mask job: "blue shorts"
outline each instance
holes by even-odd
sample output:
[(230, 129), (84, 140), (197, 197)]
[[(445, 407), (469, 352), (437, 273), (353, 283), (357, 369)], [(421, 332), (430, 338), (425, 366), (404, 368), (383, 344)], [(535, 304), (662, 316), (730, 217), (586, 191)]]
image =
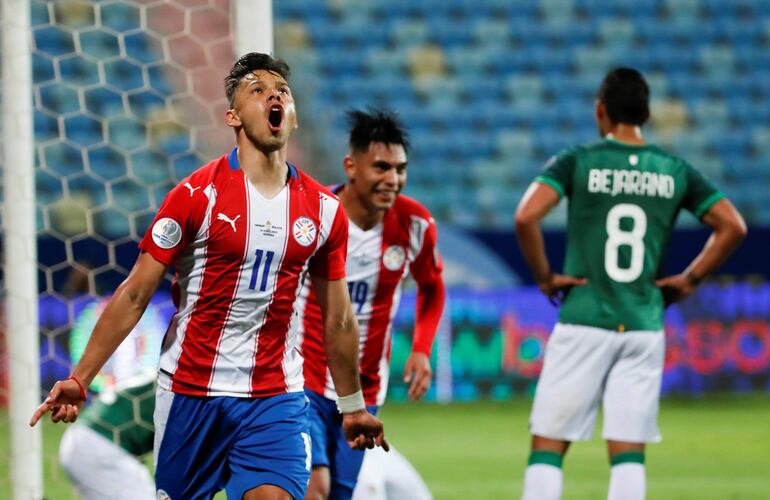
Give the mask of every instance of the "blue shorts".
[[(350, 449), (342, 429), (342, 416), (337, 409), (336, 402), (317, 393), (306, 389), (305, 393), (310, 401), (309, 415), (310, 421), (310, 433), (312, 440), (312, 467), (329, 467), (331, 484), (329, 500), (347, 500), (351, 499), (357, 480), (364, 456), (364, 451)], [(371, 406), (367, 408), (370, 413), (377, 415), (378, 406)]]
[(194, 397), (174, 394), (159, 388), (155, 415), (156, 431), (163, 434), (156, 437), (156, 486), (160, 496), (161, 490), (172, 500), (210, 499), (218, 491), (225, 487), (228, 498), (240, 499), (248, 491), (261, 485), (270, 484), (284, 489), (296, 499), (304, 499), (310, 475), (310, 444), (308, 418), (308, 401), (303, 393), (288, 393), (265, 398), (213, 397)]

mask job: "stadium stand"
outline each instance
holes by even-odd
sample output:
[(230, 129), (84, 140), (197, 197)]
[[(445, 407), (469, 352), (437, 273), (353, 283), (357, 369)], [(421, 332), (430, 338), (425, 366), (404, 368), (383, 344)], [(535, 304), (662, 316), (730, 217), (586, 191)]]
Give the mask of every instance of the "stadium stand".
[[(658, 0), (649, 2), (582, 0), (424, 0), (385, 0), (349, 1), (283, 0), (275, 3), (277, 52), (293, 65), (306, 136), (312, 136), (313, 171), (329, 182), (339, 180), (339, 162), (345, 150), (345, 109), (383, 103), (397, 110), (411, 130), (413, 146), (408, 193), (422, 200), (440, 220), (468, 227), (508, 227), (517, 198), (543, 163), (561, 148), (596, 137), (592, 119), (593, 94), (602, 75), (613, 65), (631, 65), (647, 72), (653, 89), (655, 115), (647, 137), (689, 160), (727, 190), (751, 223), (770, 223), (770, 209), (764, 201), (762, 183), (770, 179), (770, 8), (768, 2), (704, 0)], [(94, 223), (103, 234), (135, 236), (143, 232), (143, 222), (172, 184), (200, 164), (207, 128), (195, 131), (189, 126), (207, 112), (194, 98), (169, 103), (167, 98), (178, 86), (175, 65), (164, 61), (163, 50), (171, 50), (171, 60), (188, 70), (210, 56), (196, 44), (195, 19), (189, 39), (176, 40), (164, 49), (157, 37), (180, 22), (172, 7), (162, 6), (148, 18), (153, 29), (142, 31), (137, 7), (115, 1), (100, 5), (98, 23), (91, 8), (56, 12), (58, 25), (50, 25), (50, 8), (33, 0), (34, 78), (38, 87), (35, 126), (39, 148), (38, 193), (47, 205), (65, 197), (63, 177), (76, 204), (97, 208), (111, 199), (110, 208), (95, 212)], [(564, 215), (556, 215), (547, 222), (560, 226)], [(215, 95), (219, 87), (201, 90), (203, 94)], [(226, 139), (207, 145), (214, 150)]]

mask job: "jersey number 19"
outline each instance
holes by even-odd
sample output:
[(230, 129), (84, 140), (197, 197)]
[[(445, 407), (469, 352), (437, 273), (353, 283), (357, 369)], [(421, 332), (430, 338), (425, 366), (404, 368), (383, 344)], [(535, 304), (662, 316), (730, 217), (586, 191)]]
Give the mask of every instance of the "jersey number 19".
[[(644, 238), (647, 227), (647, 218), (645, 213), (638, 205), (630, 204), (617, 204), (607, 213), (606, 226), (608, 238), (605, 244), (605, 269), (609, 277), (615, 281), (625, 283), (634, 281), (641, 275), (644, 265)], [(628, 246), (631, 250), (630, 263), (628, 268), (621, 268), (618, 261), (618, 255), (620, 246)], [(633, 222), (632, 230), (622, 230), (620, 223), (622, 218), (630, 218)]]

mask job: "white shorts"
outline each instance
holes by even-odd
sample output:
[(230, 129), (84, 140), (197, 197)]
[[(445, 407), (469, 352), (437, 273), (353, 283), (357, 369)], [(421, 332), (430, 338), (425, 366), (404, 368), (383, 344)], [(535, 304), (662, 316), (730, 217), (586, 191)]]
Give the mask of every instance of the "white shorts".
[(637, 443), (653, 443), (661, 440), (657, 422), (661, 381), (664, 361), (665, 337), (662, 331), (633, 331), (621, 333), (592, 327), (557, 323), (547, 344), (543, 369), (538, 382), (530, 422), (530, 430), (533, 435), (565, 441), (590, 440), (593, 434), (598, 406), (602, 400), (604, 421), (602, 437), (607, 440)]
[(75, 424), (67, 428), (60, 442), (59, 451), (60, 464), (84, 500), (101, 500), (105, 499), (124, 500), (136, 499), (154, 500), (156, 496), (154, 483), (147, 467), (131, 454), (102, 435), (84, 425)]
[(390, 452), (385, 452), (380, 446), (366, 451), (355, 489), (351, 500), (433, 500), (430, 491), (418, 473), (405, 457), (391, 446)]

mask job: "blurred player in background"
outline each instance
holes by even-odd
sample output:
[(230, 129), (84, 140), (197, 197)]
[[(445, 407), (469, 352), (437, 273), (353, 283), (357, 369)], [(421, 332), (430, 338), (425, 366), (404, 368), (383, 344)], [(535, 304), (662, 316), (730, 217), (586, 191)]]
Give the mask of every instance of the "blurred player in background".
[(155, 484), (147, 466), (140, 458), (153, 450), (154, 431), (153, 424), (153, 413), (155, 408), (156, 370), (147, 370), (113, 386), (103, 389), (97, 400), (85, 408), (77, 422), (67, 428), (62, 437), (59, 448), (59, 458), (61, 466), (84, 500), (102, 500), (107, 498), (115, 500), (152, 500), (156, 498)]
[(166, 334), (160, 363), (154, 420), (157, 498), (206, 498), (225, 487), (229, 498), (283, 499), (304, 497), (310, 471), (310, 440), (294, 305), (305, 271), (314, 276), (314, 289), (323, 313), (324, 346), (341, 400), (347, 444), (359, 448), (385, 444), (380, 420), (366, 412), (358, 375), (358, 330), (344, 279), (348, 220), (336, 197), (286, 161), (287, 142), (298, 121), (288, 81), (289, 69), (284, 62), (265, 54), (251, 53), (239, 58), (224, 81), (231, 109), (225, 113), (225, 123), (235, 131), (237, 148), (191, 174), (169, 193), (139, 247), (143, 250), (127, 279), (119, 286), (95, 327), (82, 358), (69, 379), (59, 381), (31, 419), (32, 426), (49, 410), (54, 421), (74, 422), (85, 399), (85, 391), (103, 364), (136, 324), (171, 264), (177, 268), (174, 290), (177, 311)]
[[(747, 231), (743, 220), (732, 204), (689, 164), (644, 141), (640, 128), (649, 118), (649, 88), (638, 71), (621, 67), (607, 74), (599, 89), (595, 115), (601, 142), (568, 149), (550, 160), (520, 201), (515, 219), (520, 247), (541, 291), (552, 301), (562, 301), (558, 322), (547, 344), (543, 369), (538, 383), (531, 417), (532, 449), (525, 475), (523, 499), (557, 500), (562, 494), (562, 459), (572, 441), (591, 439), (599, 401), (602, 400), (604, 421), (603, 436), (607, 441), (611, 472), (608, 499), (615, 500), (643, 499), (646, 489), (644, 462), (645, 443), (660, 441), (657, 419), (664, 354), (663, 309), (667, 304), (687, 297), (704, 278), (714, 271), (738, 245)], [(680, 209), (685, 208), (714, 230), (701, 252), (681, 274), (659, 279), (664, 251)], [(566, 255), (563, 274), (554, 274), (546, 256), (539, 222), (565, 195), (569, 200)]]
[(380, 447), (365, 451), (364, 458), (352, 498), (352, 500), (432, 500), (432, 494), (420, 475), (407, 459), (392, 447), (386, 454)]
[[(445, 301), (441, 262), (436, 245), (437, 235), (434, 219), (422, 205), (400, 193), (406, 183), (408, 139), (396, 117), (388, 111), (372, 110), (368, 112), (354, 111), (350, 113), (349, 153), (343, 161), (348, 183), (333, 187), (350, 219), (346, 270), (349, 292), (360, 327), (360, 368), (363, 393), (370, 411), (375, 413), (385, 400), (389, 371), (392, 320), (398, 308), (403, 281), (410, 272), (417, 284), (417, 308), (412, 350), (404, 369), (410, 399), (417, 400), (424, 396), (431, 384), (430, 352)], [(335, 404), (340, 390), (330, 376), (323, 350), (321, 311), (315, 289), (306, 284), (300, 296), (304, 306), (299, 308), (303, 335), (302, 350), (306, 359), (304, 368), (306, 393), (310, 400), (313, 471), (306, 499), (351, 499), (364, 454), (346, 446), (339, 413)]]
[[(98, 398), (84, 409), (76, 422), (65, 430), (59, 446), (59, 463), (84, 500), (116, 499), (156, 499), (156, 492), (154, 482), (142, 457), (152, 451), (154, 438), (153, 415), (155, 407), (156, 371), (163, 333), (168, 322), (168, 315), (152, 302), (145, 311), (140, 321), (99, 372), (89, 389), (98, 393)], [(79, 361), (92, 330), (109, 299), (101, 299), (91, 303), (78, 314), (69, 339), (69, 348), (72, 366)]]

